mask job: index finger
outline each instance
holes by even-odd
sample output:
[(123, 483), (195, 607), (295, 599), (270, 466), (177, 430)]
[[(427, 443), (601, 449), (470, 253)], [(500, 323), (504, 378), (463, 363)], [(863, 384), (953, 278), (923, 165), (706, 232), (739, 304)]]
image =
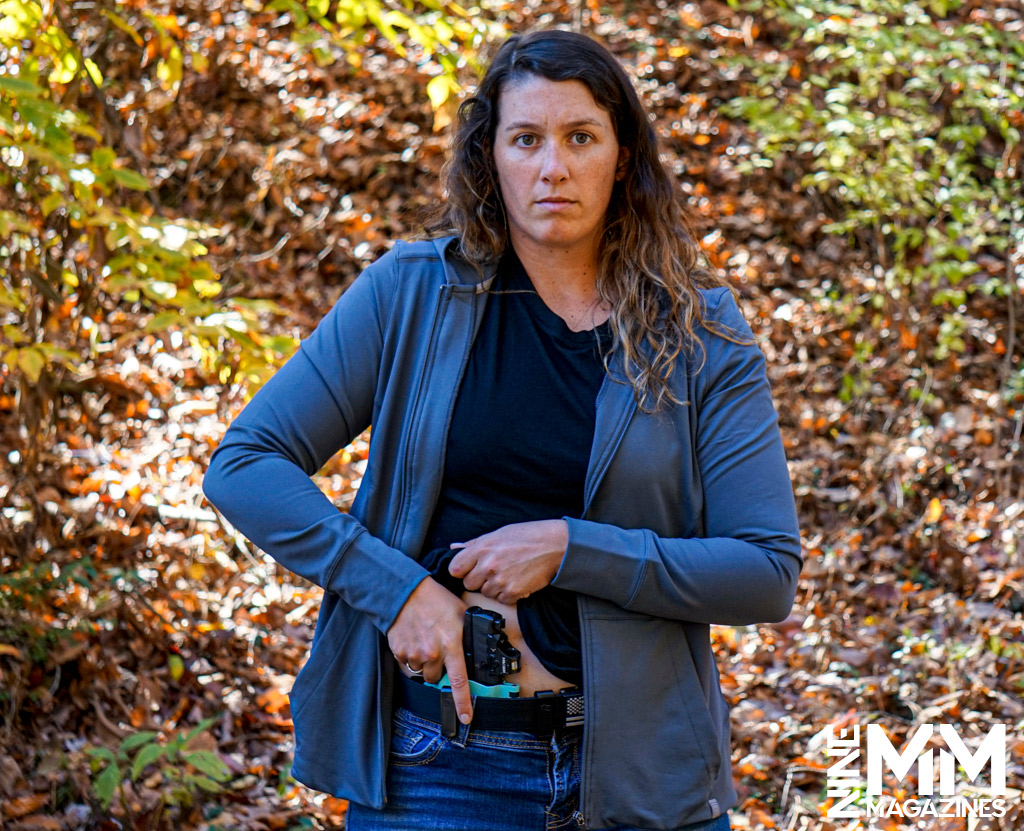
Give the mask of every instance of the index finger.
[(475, 564), (476, 560), (466, 547), (468, 543), (458, 543), (451, 546), (452, 550), (456, 550), (459, 552), (449, 561), (448, 571), (452, 576), (460, 578), (470, 571)]
[(457, 713), (460, 721), (464, 724), (469, 724), (472, 719), (473, 709), (465, 657), (460, 647), (459, 649), (446, 654), (444, 661)]

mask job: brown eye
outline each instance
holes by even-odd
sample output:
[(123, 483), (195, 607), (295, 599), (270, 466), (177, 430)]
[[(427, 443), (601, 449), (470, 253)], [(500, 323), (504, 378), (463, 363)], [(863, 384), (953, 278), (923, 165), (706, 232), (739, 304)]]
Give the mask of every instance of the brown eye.
[(536, 141), (536, 137), (530, 134), (523, 134), (518, 136), (514, 140), (515, 144), (522, 147), (533, 147)]

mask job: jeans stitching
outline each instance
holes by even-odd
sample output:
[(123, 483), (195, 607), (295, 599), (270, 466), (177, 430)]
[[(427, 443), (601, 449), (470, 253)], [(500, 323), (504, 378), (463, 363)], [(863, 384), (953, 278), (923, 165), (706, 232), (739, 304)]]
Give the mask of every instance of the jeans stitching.
[(563, 748), (567, 743), (572, 745), (572, 760), (569, 771), (566, 772), (565, 789), (565, 806), (572, 809), (567, 815), (549, 810), (554, 807), (555, 790), (553, 765), (557, 757), (557, 748), (553, 748), (548, 755), (548, 780), (551, 791), (551, 800), (545, 810), (546, 820), (545, 831), (554, 831), (571, 825), (575, 826), (574, 814), (578, 806), (578, 786), (574, 795), (572, 785), (571, 766), (577, 763), (579, 746), (582, 739), (581, 735), (570, 734), (555, 736), (555, 743)]
[[(405, 757), (391, 752), (389, 755), (389, 764), (401, 767), (413, 767), (426, 765), (434, 761), (448, 742), (443, 737), (439, 736), (433, 739), (421, 753), (411, 757)], [(424, 757), (423, 754), (430, 754)]]
[[(389, 750), (388, 763), (401, 767), (412, 767), (426, 765), (434, 761), (448, 741), (438, 731), (433, 736), (434, 731), (429, 730), (429, 726), (411, 722), (414, 714), (408, 714), (411, 718), (407, 718), (396, 710), (395, 719), (398, 723), (398, 727), (408, 732), (414, 729), (421, 739), (429, 738), (429, 742), (419, 753), (412, 755), (405, 755)], [(399, 730), (395, 729), (395, 734), (400, 735)], [(405, 738), (411, 738), (408, 734)]]
[[(503, 736), (494, 731), (477, 731), (473, 730), (469, 733), (467, 746), (478, 745), (494, 748), (543, 750), (548, 748), (550, 742), (537, 738), (516, 738), (512, 736)], [(440, 724), (420, 716), (404, 708), (397, 708), (396, 715), (399, 719), (411, 723), (432, 733), (440, 731)]]

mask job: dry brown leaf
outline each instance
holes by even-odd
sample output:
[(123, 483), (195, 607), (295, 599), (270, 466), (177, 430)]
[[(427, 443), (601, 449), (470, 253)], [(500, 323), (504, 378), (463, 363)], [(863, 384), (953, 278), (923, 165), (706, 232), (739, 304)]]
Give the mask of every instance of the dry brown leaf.
[(48, 794), (31, 794), (17, 797), (6, 802), (0, 807), (4, 816), (8, 818), (20, 818), (32, 813), (45, 805), (49, 798)]

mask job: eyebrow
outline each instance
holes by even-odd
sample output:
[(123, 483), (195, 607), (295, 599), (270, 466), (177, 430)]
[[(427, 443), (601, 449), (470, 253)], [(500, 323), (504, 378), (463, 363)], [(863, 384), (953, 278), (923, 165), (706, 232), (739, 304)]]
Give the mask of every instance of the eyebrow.
[[(603, 128), (603, 124), (593, 119), (585, 118), (570, 122), (563, 126), (567, 129), (577, 129), (581, 127), (587, 126)], [(539, 129), (539, 125), (526, 121), (519, 121), (511, 123), (504, 132), (509, 132), (521, 129)]]

